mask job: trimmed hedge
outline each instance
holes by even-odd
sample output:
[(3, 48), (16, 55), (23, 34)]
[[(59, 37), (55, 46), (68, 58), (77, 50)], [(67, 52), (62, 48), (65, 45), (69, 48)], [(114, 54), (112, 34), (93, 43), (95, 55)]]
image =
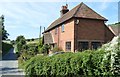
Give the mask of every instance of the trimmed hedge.
[(10, 44), (2, 42), (2, 56), (3, 56), (8, 53), (8, 51), (12, 48), (13, 48), (12, 44)]
[(75, 76), (88, 75), (111, 75), (109, 64), (110, 64), (110, 61), (105, 61), (103, 58), (105, 51), (104, 53), (101, 49), (101, 51), (93, 51), (89, 50), (87, 51), (75, 53), (67, 53), (55, 55), (50, 57), (48, 56), (41, 56), (41, 55), (34, 57), (27, 62), (27, 64), (25, 64), (25, 69), (26, 75), (33, 77), (31, 76), (36, 75), (39, 77), (40, 76), (46, 76), (50, 77), (55, 76), (55, 77), (60, 76), (65, 76), (70, 77), (68, 76), (73, 76), (77, 77)]

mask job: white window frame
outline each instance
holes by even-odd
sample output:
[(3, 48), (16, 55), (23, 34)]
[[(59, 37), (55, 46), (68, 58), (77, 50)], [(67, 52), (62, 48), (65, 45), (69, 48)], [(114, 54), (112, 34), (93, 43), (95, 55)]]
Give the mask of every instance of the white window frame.
[(61, 32), (64, 32), (65, 30), (65, 25), (63, 23), (61, 27)]

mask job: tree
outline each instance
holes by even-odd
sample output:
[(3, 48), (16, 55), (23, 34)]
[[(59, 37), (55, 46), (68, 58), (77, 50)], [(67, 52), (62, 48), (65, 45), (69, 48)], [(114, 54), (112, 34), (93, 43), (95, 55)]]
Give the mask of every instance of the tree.
[(19, 53), (22, 49), (25, 44), (26, 46), (26, 41), (24, 36), (21, 35), (16, 38), (16, 44), (17, 50)]
[(0, 18), (0, 23), (2, 31), (0, 31), (2, 34), (2, 40), (6, 40), (7, 39), (9, 35), (5, 29), (4, 22), (4, 16), (3, 14)]
[(16, 38), (16, 43), (20, 43), (19, 42), (23, 44), (26, 44), (26, 41), (24, 36), (21, 35)]

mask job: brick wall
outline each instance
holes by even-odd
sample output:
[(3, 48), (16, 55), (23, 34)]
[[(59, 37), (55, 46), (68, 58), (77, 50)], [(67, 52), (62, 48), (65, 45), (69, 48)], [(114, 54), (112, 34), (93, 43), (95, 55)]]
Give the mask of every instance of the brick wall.
[(78, 40), (79, 41), (88, 41), (89, 43), (89, 48), (91, 48), (91, 42), (96, 41), (94, 42), (98, 41), (102, 43), (105, 43), (106, 41), (110, 41), (114, 36), (112, 32), (106, 27), (108, 26), (105, 26), (104, 21), (99, 20), (87, 19), (79, 19), (79, 21), (80, 21), (78, 25), (75, 25), (75, 37), (74, 35), (75, 39), (75, 47), (74, 47), (76, 51), (77, 49)]
[(58, 26), (57, 34), (55, 34), (55, 29), (51, 30), (50, 32), (52, 35), (53, 39), (53, 43), (57, 43), (58, 47), (62, 48), (65, 52), (66, 50), (66, 42), (69, 41), (67, 42), (71, 41), (71, 51), (75, 52), (73, 51), (77, 50), (77, 44), (79, 40), (82, 41), (80, 40), (84, 41), (87, 40), (85, 41), (89, 41), (89, 47), (91, 46), (91, 42), (96, 41), (100, 41), (101, 43), (105, 43), (107, 41), (111, 40), (113, 37), (114, 36), (110, 30), (109, 32), (109, 29), (105, 26), (104, 21), (99, 20), (87, 19), (79, 19), (80, 21), (78, 25), (76, 25), (74, 21), (77, 19), (71, 19), (67, 21), (68, 22), (63, 23), (64, 25), (64, 30), (66, 31), (62, 32), (61, 29), (62, 24)]
[(80, 23), (74, 27), (78, 28), (76, 30), (77, 41), (78, 40), (100, 40), (104, 41), (104, 37), (105, 39), (104, 34), (105, 36), (104, 31), (104, 25), (103, 21), (96, 20), (86, 19), (80, 19)]
[(61, 29), (62, 24), (58, 27), (58, 31), (56, 35), (55, 33), (55, 29), (54, 29), (50, 31), (52, 35), (53, 39), (53, 42), (56, 43), (57, 43), (57, 45), (65, 51), (66, 51), (66, 46), (65, 45), (67, 41), (71, 41), (71, 51), (74, 51), (74, 20), (73, 19), (69, 20), (67, 22), (63, 23), (64, 25), (64, 30), (66, 31), (62, 32)]

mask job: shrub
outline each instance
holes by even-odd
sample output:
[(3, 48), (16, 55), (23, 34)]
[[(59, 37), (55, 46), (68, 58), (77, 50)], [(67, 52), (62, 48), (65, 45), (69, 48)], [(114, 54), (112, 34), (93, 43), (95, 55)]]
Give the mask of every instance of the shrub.
[(102, 74), (107, 75), (111, 75), (109, 74), (114, 75), (120, 75), (120, 47), (119, 49), (120, 45), (119, 47), (120, 40), (119, 42), (119, 37), (114, 37), (112, 41), (110, 43), (106, 44), (103, 46), (101, 46), (103, 47), (98, 50), (103, 50), (105, 53), (103, 57), (102, 66), (103, 67), (100, 67), (105, 69), (101, 70), (105, 72)]
[(29, 42), (30, 40), (31, 39), (27, 39), (25, 40)]
[(40, 54), (48, 54), (50, 47), (49, 45), (42, 45), (44, 46), (39, 46), (39, 48), (38, 49)]
[(63, 51), (62, 49), (56, 46), (56, 47), (53, 48), (52, 52), (56, 52)]
[(26, 62), (27, 61), (32, 57), (35, 55), (28, 53), (30, 51), (26, 51), (24, 50), (22, 54), (21, 52), (20, 58), (19, 56), (18, 61), (19, 67), (24, 68), (24, 65)]
[(73, 76), (90, 75), (104, 75), (104, 73), (108, 73), (105, 75), (109, 75), (109, 67), (108, 65), (109, 61), (104, 61), (106, 63), (103, 63), (103, 60), (104, 53), (103, 51), (99, 52), (101, 51), (90, 51), (89, 49), (89, 51), (74, 53), (68, 53), (55, 55), (51, 57), (45, 56), (37, 56), (29, 60), (30, 61), (26, 64), (25, 69), (25, 71), (27, 75), (31, 75), (48, 76), (56, 76), (54, 77), (61, 76)]
[(34, 41), (36, 39), (32, 38), (31, 41)]
[(2, 42), (2, 54), (3, 56), (8, 53), (8, 51), (12, 48), (14, 47), (10, 44)]
[(15, 43), (14, 39), (13, 41), (12, 39), (11, 44), (14, 45)]
[(16, 49), (18, 53), (21, 53), (21, 51), (24, 45), (26, 45), (25, 37), (21, 35), (22, 36), (18, 36), (16, 39)]

